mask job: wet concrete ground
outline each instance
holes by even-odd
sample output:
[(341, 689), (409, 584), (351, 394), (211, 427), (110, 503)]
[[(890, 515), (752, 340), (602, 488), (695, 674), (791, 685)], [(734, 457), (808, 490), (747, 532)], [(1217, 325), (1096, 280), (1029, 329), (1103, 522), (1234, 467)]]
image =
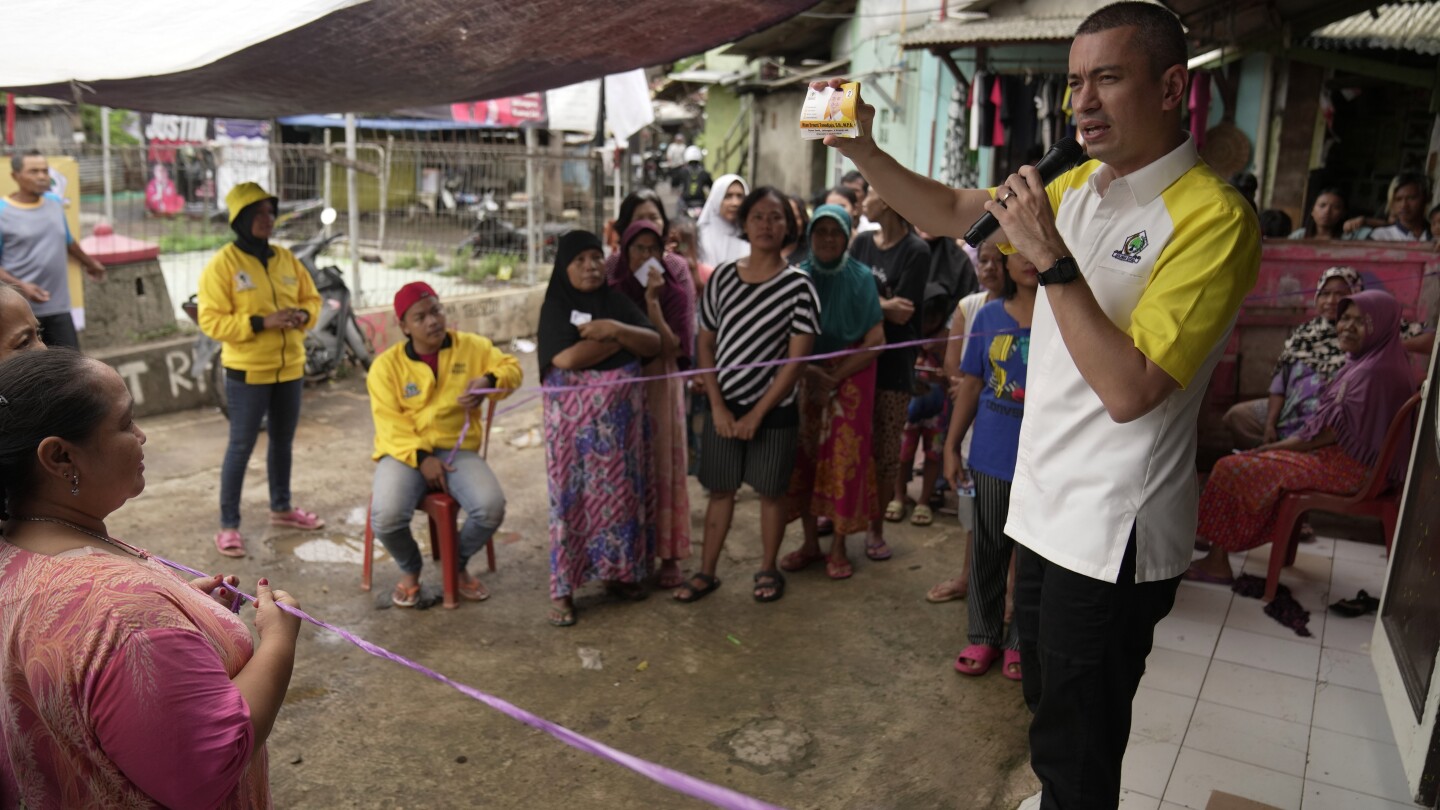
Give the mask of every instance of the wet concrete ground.
[[(624, 751), (790, 808), (1010, 808), (1038, 787), (1027, 765), (1026, 713), (1017, 685), (994, 670), (979, 679), (954, 674), (950, 662), (964, 643), (964, 603), (927, 604), (923, 592), (960, 567), (963, 532), (951, 516), (930, 528), (891, 524), (892, 561), (872, 564), (852, 538), (853, 579), (832, 583), (819, 568), (792, 575), (783, 601), (761, 605), (750, 599), (751, 576), (759, 565), (758, 500), (743, 495), (720, 569), (723, 587), (700, 603), (682, 606), (661, 591), (639, 604), (613, 602), (592, 585), (578, 598), (579, 624), (562, 630), (547, 625), (547, 506), (543, 448), (515, 448), (507, 441), (539, 425), (538, 402), (497, 420), (489, 455), (510, 500), (493, 575), (472, 562), (492, 592), (490, 601), (415, 612), (388, 606), (397, 571), (380, 550), (373, 593), (359, 591), (364, 512), (371, 486), (371, 423), (363, 383), (354, 378), (307, 391), (295, 449), (294, 502), (327, 518), (328, 528), (315, 533), (273, 532), (267, 528), (263, 437), (252, 460), (243, 505), (250, 557), (233, 562), (214, 551), (219, 467), (229, 426), (217, 412), (191, 412), (146, 420), (147, 490), (113, 517), (110, 528), (125, 539), (204, 570), (238, 574), (248, 587), (261, 575), (296, 594), (305, 610), (457, 679)], [(306, 626), (287, 702), (269, 742), (271, 782), (276, 807), (686, 808), (707, 806), (560, 743), (440, 684), (358, 650), (333, 634)], [(692, 480), (692, 522), (697, 566), (705, 494)], [(438, 568), (427, 562), (424, 581), (438, 591)], [(797, 523), (787, 533), (786, 550), (800, 544)], [(532, 355), (526, 357), (527, 381), (535, 380)], [(423, 547), (423, 518), (414, 524)]]

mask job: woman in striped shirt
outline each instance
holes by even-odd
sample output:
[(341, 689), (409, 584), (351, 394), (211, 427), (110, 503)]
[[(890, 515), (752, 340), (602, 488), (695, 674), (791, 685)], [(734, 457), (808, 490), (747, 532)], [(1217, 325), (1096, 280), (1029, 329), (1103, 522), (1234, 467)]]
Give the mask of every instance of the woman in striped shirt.
[(694, 602), (720, 586), (715, 569), (733, 517), (735, 495), (742, 483), (748, 483), (761, 495), (761, 531), (764, 548), (763, 569), (755, 575), (754, 599), (771, 602), (783, 596), (785, 581), (775, 564), (787, 517), (785, 495), (795, 459), (799, 420), (795, 389), (804, 364), (796, 362), (757, 366), (752, 365), (808, 356), (820, 329), (818, 297), (810, 278), (787, 263), (780, 251), (797, 238), (797, 223), (784, 195), (772, 187), (761, 187), (745, 197), (738, 217), (750, 246), (750, 256), (718, 266), (702, 294), (697, 367), (716, 370), (702, 376), (711, 409), (701, 441), (699, 480), (710, 493), (705, 528), (702, 568), (673, 594), (678, 601)]

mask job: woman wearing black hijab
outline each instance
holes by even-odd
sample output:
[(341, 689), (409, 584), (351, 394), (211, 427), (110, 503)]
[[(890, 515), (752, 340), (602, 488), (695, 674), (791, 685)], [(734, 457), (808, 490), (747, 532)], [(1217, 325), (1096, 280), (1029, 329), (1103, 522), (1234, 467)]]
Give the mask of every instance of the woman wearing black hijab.
[[(544, 420), (550, 510), (551, 624), (562, 627), (575, 624), (574, 591), (585, 582), (600, 578), (612, 595), (627, 599), (644, 598), (641, 581), (649, 575), (654, 552), (653, 493), (649, 486), (649, 468), (654, 455), (648, 452), (644, 386), (622, 382), (639, 376), (642, 361), (655, 357), (661, 350), (660, 335), (632, 301), (606, 284), (602, 243), (592, 232), (572, 231), (562, 236), (540, 317), (538, 365), (545, 387), (584, 386), (582, 390), (545, 394)], [(660, 287), (653, 287), (646, 295), (658, 295)]]
[(226, 395), (229, 404), (230, 436), (222, 467), (220, 494), (220, 529), (214, 540), (218, 553), (234, 557), (245, 557), (244, 541), (240, 533), (240, 501), (245, 472), (263, 421), (268, 414), (267, 472), (270, 494), (270, 525), (305, 530), (321, 529), (325, 522), (313, 513), (295, 507), (290, 498), (291, 448), (299, 417), (305, 360), (304, 331), (316, 322), (321, 301), (310, 274), (288, 249), (268, 244), (275, 222), (277, 199), (252, 181), (237, 185), (225, 196), (236, 241), (219, 250), (202, 271), (198, 293), (198, 322), (204, 333), (222, 344), (221, 362), (225, 370)]

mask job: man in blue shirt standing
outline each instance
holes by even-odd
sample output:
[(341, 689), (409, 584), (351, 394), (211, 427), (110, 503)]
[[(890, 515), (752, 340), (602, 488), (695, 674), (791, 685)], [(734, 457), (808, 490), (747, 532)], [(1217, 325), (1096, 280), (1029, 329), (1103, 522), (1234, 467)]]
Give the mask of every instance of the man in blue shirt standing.
[(93, 280), (100, 281), (105, 278), (105, 267), (98, 261), (87, 255), (70, 233), (66, 220), (63, 202), (49, 191), (52, 183), (48, 163), (39, 151), (32, 151), (11, 157), (12, 175), (18, 187), (15, 192), (0, 201), (0, 280), (15, 285), (30, 303), (48, 345), (79, 348), (78, 336), (72, 317), (68, 284), (67, 255), (75, 257)]

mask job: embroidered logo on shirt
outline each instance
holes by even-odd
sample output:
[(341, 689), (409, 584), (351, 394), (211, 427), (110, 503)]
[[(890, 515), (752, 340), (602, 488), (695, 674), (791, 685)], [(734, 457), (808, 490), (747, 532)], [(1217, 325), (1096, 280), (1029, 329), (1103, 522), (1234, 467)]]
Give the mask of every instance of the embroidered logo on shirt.
[(403, 393), (403, 398), (411, 398), (420, 395), (420, 390), (417, 384), (411, 382), (406, 384)]
[(456, 363), (452, 365), (452, 372), (457, 374), (465, 372), (466, 368), (466, 363)]
[(242, 270), (237, 272), (235, 276), (236, 291), (239, 292), (247, 291), (256, 289), (256, 286), (247, 272)]
[(293, 276), (282, 276), (280, 279), (281, 283), (287, 286), (296, 286), (298, 283), (298, 279)]
[(1127, 237), (1121, 249), (1113, 252), (1112, 257), (1118, 260), (1133, 264), (1139, 263), (1141, 259), (1140, 253), (1148, 246), (1148, 237), (1146, 231), (1143, 230)]

